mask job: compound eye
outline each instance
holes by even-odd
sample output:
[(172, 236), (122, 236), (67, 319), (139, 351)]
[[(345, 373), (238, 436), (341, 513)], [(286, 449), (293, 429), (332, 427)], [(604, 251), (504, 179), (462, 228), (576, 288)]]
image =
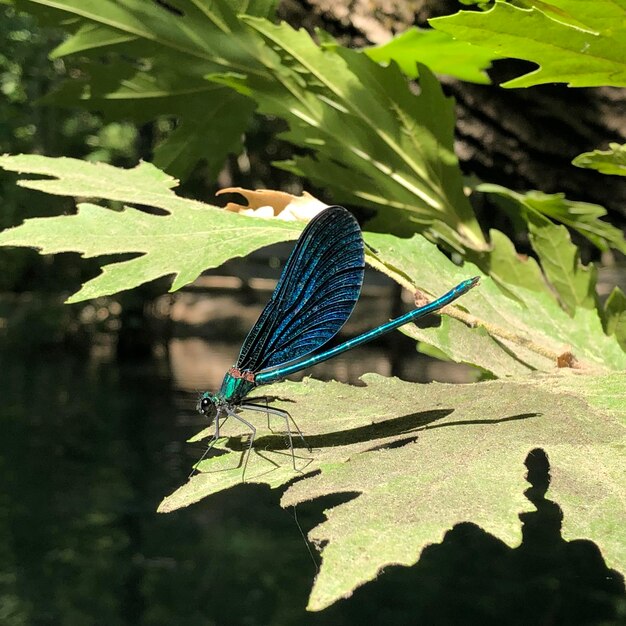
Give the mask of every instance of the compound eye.
[(205, 397), (204, 399), (203, 397), (200, 403), (200, 412), (206, 414), (209, 409), (210, 408), (212, 403), (211, 403), (210, 399)]

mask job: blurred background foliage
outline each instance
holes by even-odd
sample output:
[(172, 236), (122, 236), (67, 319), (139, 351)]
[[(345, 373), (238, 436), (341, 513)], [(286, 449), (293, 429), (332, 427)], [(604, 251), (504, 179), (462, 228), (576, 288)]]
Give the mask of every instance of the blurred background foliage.
[[(7, 4), (0, 4), (0, 89), (3, 96), (0, 100), (0, 152), (63, 155), (129, 166), (137, 162), (139, 129), (133, 124), (122, 122), (104, 123), (99, 115), (80, 108), (64, 109), (40, 103), (41, 99), (73, 72), (64, 60), (49, 61), (48, 55), (66, 36), (60, 29), (40, 27), (34, 17)], [(20, 292), (32, 290), (54, 293), (79, 285), (89, 273), (96, 271), (87, 264), (78, 265), (67, 255), (42, 257), (32, 250), (0, 250), (0, 290)], [(37, 215), (57, 215), (72, 209), (72, 200), (42, 194), (37, 196), (37, 207), (33, 206), (33, 195), (13, 184), (16, 177), (3, 171), (0, 175), (0, 200), (2, 207), (0, 214), (0, 229), (14, 225), (26, 218)]]

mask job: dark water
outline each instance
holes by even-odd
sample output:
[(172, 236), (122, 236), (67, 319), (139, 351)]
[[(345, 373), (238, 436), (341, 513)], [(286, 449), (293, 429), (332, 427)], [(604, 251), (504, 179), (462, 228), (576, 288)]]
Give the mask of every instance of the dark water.
[[(317, 615), (304, 612), (315, 569), (291, 512), (279, 508), (280, 493), (246, 484), (168, 516), (154, 513), (160, 500), (184, 481), (200, 449), (183, 443), (201, 424), (192, 411), (196, 396), (181, 391), (171, 374), (169, 355), (131, 364), (120, 364), (110, 357), (78, 356), (66, 350), (10, 350), (0, 354), (0, 619), (1, 625), (239, 625), (464, 624), (617, 624), (624, 613), (622, 578), (605, 567), (597, 547), (588, 541), (564, 542), (559, 534), (560, 514), (556, 504), (544, 499), (548, 479), (546, 458), (538, 452), (531, 467), (528, 495), (540, 510), (524, 516), (524, 544), (514, 551), (473, 525), (463, 524), (450, 531), (442, 544), (428, 548), (413, 568), (387, 567), (377, 581), (359, 588), (352, 597)], [(298, 518), (305, 532), (323, 519), (323, 511), (341, 500), (326, 499), (298, 507)]]

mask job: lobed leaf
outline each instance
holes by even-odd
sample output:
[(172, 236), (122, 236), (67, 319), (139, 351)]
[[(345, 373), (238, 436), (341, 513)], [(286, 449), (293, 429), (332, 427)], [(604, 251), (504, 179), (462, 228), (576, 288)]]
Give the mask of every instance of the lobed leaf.
[[(363, 54), (340, 47), (318, 47), (304, 30), (296, 31), (286, 24), (273, 25), (265, 20), (243, 16), (243, 20), (258, 32), (278, 57), (263, 59), (271, 80), (260, 74), (250, 74), (246, 77), (214, 77), (246, 94), (253, 95), (261, 112), (278, 116), (286, 120), (290, 127), (284, 138), (297, 145), (315, 150), (315, 157), (295, 157), (291, 167), (315, 183), (330, 188), (337, 202), (352, 201), (376, 209), (398, 208), (422, 222), (421, 230), (438, 220), (451, 228), (456, 237), (456, 244), (475, 249), (485, 249), (485, 242), (471, 207), (463, 192), (461, 175), (453, 148), (454, 119), (452, 101), (445, 98), (438, 82), (425, 67), (421, 73), (421, 91), (418, 97), (411, 93), (405, 79), (394, 65), (383, 69)], [(436, 237), (441, 233), (435, 225), (431, 230)]]
[(626, 240), (622, 231), (611, 224), (602, 220), (607, 214), (606, 209), (599, 205), (567, 199), (563, 193), (548, 194), (535, 190), (519, 193), (497, 184), (483, 183), (476, 186), (477, 191), (495, 194), (512, 200), (517, 210), (523, 209), (522, 214), (523, 219), (529, 210), (535, 213), (540, 214), (562, 223), (576, 231), (596, 246), (603, 251), (613, 248), (626, 254)]
[[(84, 108), (102, 113), (107, 120), (129, 119), (139, 123), (149, 121), (159, 116), (169, 115), (179, 120), (178, 126), (154, 150), (154, 165), (181, 179), (186, 178), (199, 160), (206, 161), (208, 175), (216, 178), (228, 153), (240, 153), (242, 146), (242, 137), (255, 107), (254, 102), (223, 86), (208, 82), (205, 78), (194, 74), (193, 70), (210, 71), (183, 64), (183, 71), (170, 67), (172, 59), (168, 58), (167, 64), (154, 59), (150, 71), (141, 70), (131, 64), (118, 59), (113, 66), (92, 63), (87, 68), (88, 79), (67, 81), (56, 91), (41, 100), (46, 103), (75, 108), (78, 101)], [(214, 132), (219, 125), (220, 133)]]
[[(563, 510), (562, 535), (565, 540), (590, 539), (596, 542), (610, 567), (625, 569), (622, 490), (626, 487), (621, 450), (624, 445), (625, 376), (621, 373), (603, 377), (564, 375), (462, 385), (418, 385), (366, 374), (366, 388), (306, 379), (300, 383), (283, 383), (268, 390), (281, 397), (280, 407), (291, 410), (313, 449), (310, 455), (301, 443), (296, 443), (297, 462), (304, 476), (294, 473), (283, 437), (267, 431), (263, 419), (255, 420), (258, 436), (246, 470), (246, 482), (266, 484), (274, 488), (287, 487), (282, 499), (283, 507), (341, 492), (355, 497), (326, 511), (326, 520), (309, 532), (310, 539), (322, 547), (322, 566), (315, 581), (308, 608), (317, 611), (350, 594), (357, 587), (378, 576), (388, 564), (414, 565), (427, 545), (442, 541), (446, 532), (461, 522), (473, 522), (513, 547), (521, 542), (520, 514), (534, 508), (525, 497), (525, 458), (538, 447), (549, 455), (551, 483), (547, 496)], [(230, 419), (224, 429), (227, 439), (221, 450), (232, 452), (203, 461), (202, 471), (162, 502), (158, 511), (169, 512), (240, 483), (243, 469), (237, 466), (249, 434)]]
[[(265, 17), (272, 15), (276, 2), (272, 0), (237, 1), (224, 6), (219, 0), (199, 6), (188, 0), (180, 1), (181, 15), (174, 15), (158, 4), (134, 0), (122, 3), (111, 0), (21, 0), (24, 7), (36, 14), (54, 8), (61, 16), (69, 14), (78, 18), (76, 31), (53, 51), (52, 58), (78, 54), (92, 61), (83, 67), (83, 79), (65, 82), (59, 91), (46, 97), (45, 102), (74, 107), (78, 98), (85, 108), (103, 113), (109, 120), (122, 118), (145, 122), (165, 114), (174, 117), (179, 121), (177, 129), (158, 145), (155, 154), (155, 164), (180, 178), (185, 178), (200, 159), (206, 161), (209, 175), (216, 177), (229, 153), (240, 153), (242, 137), (254, 109), (252, 101), (222, 86), (210, 83), (205, 77), (210, 73), (234, 67), (241, 55), (239, 48), (247, 33), (234, 16), (238, 10)], [(255, 71), (255, 55), (247, 54), (248, 70)], [(110, 55), (107, 63), (102, 62), (105, 53)], [(229, 50), (230, 61), (223, 57)]]
[(569, 234), (564, 227), (553, 224), (548, 217), (566, 224), (586, 237), (604, 251), (610, 247), (626, 252), (626, 241), (622, 232), (610, 224), (599, 219), (607, 213), (602, 206), (586, 203), (569, 201), (561, 194), (546, 194), (536, 191), (532, 191), (521, 194), (498, 185), (490, 184), (479, 184), (476, 190), (495, 194), (503, 199), (505, 209), (515, 217), (521, 216), (528, 225), (531, 243), (539, 258), (544, 272), (551, 285), (558, 294), (565, 309), (572, 314), (578, 306), (594, 309), (596, 305), (596, 270), (593, 264), (584, 267), (579, 259), (579, 250), (572, 242)]
[(387, 64), (394, 61), (406, 76), (414, 78), (418, 76), (417, 63), (428, 66), (434, 73), (449, 75), (465, 81), (488, 84), (490, 80), (485, 70), (489, 68), (493, 60), (501, 57), (483, 48), (455, 40), (447, 34), (440, 31), (412, 27), (384, 44), (363, 49), (363, 52), (370, 58), (378, 63)]
[(591, 3), (578, 0), (552, 0), (548, 3), (530, 2), (533, 6), (527, 10), (499, 0), (489, 11), (461, 11), (453, 15), (428, 20), (434, 28), (452, 35), (455, 39), (483, 47), (497, 54), (526, 60), (539, 64), (538, 69), (502, 84), (506, 87), (524, 87), (553, 82), (564, 82), (573, 87), (610, 86), (626, 86), (626, 0), (601, 0)]
[(564, 309), (573, 315), (579, 307), (595, 310), (597, 298), (596, 294), (597, 270), (593, 263), (584, 266), (580, 261), (578, 248), (572, 243), (569, 233), (564, 226), (555, 225), (541, 215), (530, 213), (528, 217), (529, 232), (531, 245), (538, 255), (545, 275), (558, 294)]
[(103, 266), (103, 273), (85, 284), (68, 302), (76, 302), (129, 289), (159, 277), (175, 274), (171, 290), (175, 290), (192, 281), (208, 268), (215, 267), (236, 256), (243, 256), (263, 246), (297, 237), (302, 229), (297, 223), (246, 217), (208, 205), (176, 196), (172, 189), (178, 182), (150, 164), (142, 163), (135, 168), (126, 170), (99, 163), (92, 163), (66, 158), (53, 159), (35, 155), (0, 156), (0, 167), (8, 170), (56, 177), (42, 180), (19, 180), (18, 185), (53, 194), (100, 198), (153, 207), (166, 211), (169, 215), (157, 215), (130, 207), (118, 212), (94, 204), (80, 203), (77, 215), (29, 219), (23, 225), (0, 232), (0, 245), (36, 247), (46, 254), (70, 251), (78, 252), (87, 257), (115, 254), (140, 253), (139, 257)]
[[(409, 325), (403, 328), (404, 332), (441, 350), (453, 361), (468, 362), (499, 376), (514, 375), (536, 369), (550, 371), (557, 365), (558, 358), (565, 353), (572, 352), (580, 367), (593, 371), (597, 368), (626, 369), (626, 355), (615, 338), (606, 336), (596, 309), (577, 308), (572, 317), (565, 312), (554, 298), (543, 291), (531, 290), (517, 285), (510, 295), (490, 277), (483, 277), (479, 286), (460, 299), (455, 307), (467, 311), (469, 315), (461, 319), (464, 323), (484, 328), (486, 333), (468, 333), (462, 342), (457, 320), (448, 320), (438, 329), (422, 329)], [(431, 296), (439, 296), (447, 285), (452, 286), (464, 279), (480, 273), (474, 265), (467, 263), (462, 267), (456, 265), (440, 252), (427, 251), (431, 245), (423, 238), (402, 239), (383, 234), (365, 233), (365, 241), (376, 250), (376, 258), (393, 273), (400, 273), (409, 284), (417, 285)]]

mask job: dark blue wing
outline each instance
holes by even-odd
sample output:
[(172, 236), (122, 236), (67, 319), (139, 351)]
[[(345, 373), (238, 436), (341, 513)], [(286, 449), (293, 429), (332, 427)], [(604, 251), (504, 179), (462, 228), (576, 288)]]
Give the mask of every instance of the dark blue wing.
[(364, 274), (364, 250), (360, 227), (350, 213), (342, 207), (334, 206), (323, 211), (310, 221), (298, 240), (286, 264), (271, 299), (244, 341), (236, 366), (240, 369), (256, 372), (300, 358), (323, 345), (339, 331), (351, 313), (359, 296)]

